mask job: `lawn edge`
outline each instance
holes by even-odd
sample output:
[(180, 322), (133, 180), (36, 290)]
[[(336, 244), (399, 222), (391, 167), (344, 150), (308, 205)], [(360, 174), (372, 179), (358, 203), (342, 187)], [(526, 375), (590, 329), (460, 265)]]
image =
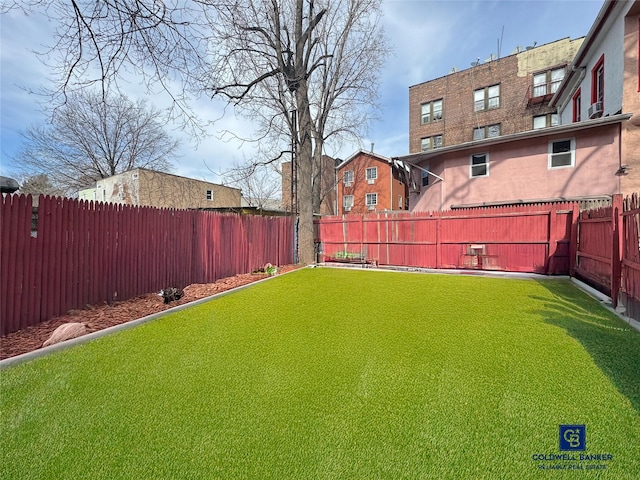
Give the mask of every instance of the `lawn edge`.
[(294, 272), (302, 269), (295, 269), (288, 272), (265, 278), (218, 293), (159, 312), (110, 327), (78, 337), (12, 357), (6, 359), (0, 360), (0, 371), (50, 354), (92, 341), (105, 336), (139, 326), (173, 313), (208, 302), (215, 299), (281, 276)]

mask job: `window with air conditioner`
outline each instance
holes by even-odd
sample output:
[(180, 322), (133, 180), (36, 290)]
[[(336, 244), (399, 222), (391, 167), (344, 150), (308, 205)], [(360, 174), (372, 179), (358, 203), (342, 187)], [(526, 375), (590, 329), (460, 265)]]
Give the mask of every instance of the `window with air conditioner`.
[(378, 194), (376, 193), (367, 193), (366, 196), (366, 205), (369, 210), (373, 210), (376, 206), (378, 202), (377, 203)]
[(366, 179), (368, 183), (369, 184), (373, 184), (377, 178), (377, 167), (370, 167), (366, 169)]
[(596, 102), (590, 106), (588, 112), (590, 120), (591, 119), (598, 118), (602, 116), (603, 110), (603, 106), (602, 102)]
[(352, 195), (346, 195), (344, 196), (343, 197), (343, 207), (345, 211), (349, 211), (353, 208), (354, 202), (354, 196)]
[(343, 174), (343, 182), (345, 186), (349, 186), (353, 183), (354, 177), (354, 171), (352, 170), (350, 171), (345, 171)]
[(605, 80), (604, 76), (605, 74), (604, 53), (596, 63), (591, 72), (591, 105), (589, 108), (589, 118), (597, 118), (603, 115), (604, 108), (605, 86)]
[(575, 165), (575, 139), (565, 139), (549, 142), (549, 154), (548, 165), (549, 169), (564, 168), (569, 168)]

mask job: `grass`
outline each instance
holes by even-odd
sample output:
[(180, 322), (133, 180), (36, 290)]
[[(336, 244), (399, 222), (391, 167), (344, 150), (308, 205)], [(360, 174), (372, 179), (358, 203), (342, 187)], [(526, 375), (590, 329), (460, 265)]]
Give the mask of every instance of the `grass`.
[[(588, 478), (634, 478), (640, 467), (640, 335), (565, 280), (536, 281), (335, 269), (305, 269), (265, 282), (118, 334), (1, 371), (1, 478), (113, 478), (266, 479), (539, 478), (539, 465), (606, 466), (606, 470), (583, 472)], [(612, 454), (611, 461), (535, 461), (533, 455), (558, 453), (558, 424), (586, 424), (588, 454)], [(576, 472), (556, 471), (554, 477), (575, 478)]]

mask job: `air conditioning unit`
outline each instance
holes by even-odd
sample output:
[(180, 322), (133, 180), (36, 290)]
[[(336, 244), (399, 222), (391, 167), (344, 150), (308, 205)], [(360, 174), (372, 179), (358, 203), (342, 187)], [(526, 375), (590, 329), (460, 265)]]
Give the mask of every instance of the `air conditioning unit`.
[(589, 119), (598, 118), (602, 116), (603, 112), (603, 103), (601, 102), (598, 102), (594, 103), (589, 107), (588, 112)]
[(375, 209), (375, 205), (369, 205), (368, 208), (368, 210), (373, 210)]
[(367, 182), (369, 184), (373, 184), (375, 183), (375, 179), (368, 179)]
[(352, 207), (344, 207), (344, 211), (348, 212), (352, 210)]
[(344, 186), (346, 187), (350, 187), (352, 186), (352, 182), (344, 182)]

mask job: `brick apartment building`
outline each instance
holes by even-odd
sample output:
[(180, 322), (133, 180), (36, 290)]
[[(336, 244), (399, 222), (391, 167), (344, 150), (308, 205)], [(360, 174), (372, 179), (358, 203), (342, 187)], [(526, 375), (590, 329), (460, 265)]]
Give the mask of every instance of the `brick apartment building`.
[(533, 129), (557, 125), (556, 110), (549, 106), (549, 102), (566, 73), (567, 67), (582, 44), (583, 38), (572, 40), (567, 38), (537, 47), (529, 47), (511, 55), (482, 63), (475, 62), (471, 68), (412, 86), (409, 90), (409, 113), (410, 153), (425, 151), (441, 147), (461, 144), (486, 138), (508, 135)]
[(358, 151), (339, 165), (338, 170), (338, 214), (363, 214), (380, 211), (408, 210), (408, 183), (409, 173), (403, 163), (371, 152)]

